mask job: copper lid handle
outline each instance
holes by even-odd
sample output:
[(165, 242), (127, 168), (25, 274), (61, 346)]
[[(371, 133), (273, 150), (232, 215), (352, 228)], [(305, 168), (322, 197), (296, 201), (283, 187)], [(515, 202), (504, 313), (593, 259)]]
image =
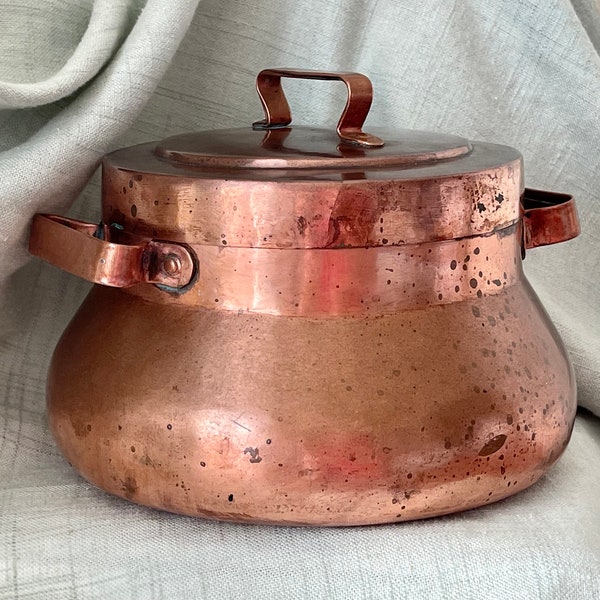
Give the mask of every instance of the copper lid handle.
[(92, 282), (113, 287), (129, 287), (141, 283), (152, 283), (174, 292), (180, 291), (191, 282), (195, 275), (196, 267), (189, 251), (184, 246), (171, 242), (157, 241), (128, 233), (116, 227), (103, 224), (97, 225), (54, 215), (36, 214), (33, 219), (29, 245), (30, 253), (70, 273)]
[(562, 242), (577, 237), (580, 232), (580, 225), (575, 204), (573, 197), (567, 194), (537, 190), (526, 188), (522, 200), (524, 223), (525, 249)]
[(292, 117), (290, 108), (281, 85), (281, 77), (317, 80), (337, 80), (345, 82), (348, 92), (347, 102), (337, 125), (337, 132), (342, 141), (368, 147), (380, 147), (384, 145), (384, 141), (377, 137), (362, 131), (362, 126), (368, 114), (372, 101), (372, 85), (369, 79), (363, 74), (350, 72), (346, 73), (298, 70), (292, 69), (265, 69), (258, 74), (256, 82), (257, 91), (264, 109), (265, 119), (252, 124), (254, 129), (265, 129), (285, 127), (291, 123)]

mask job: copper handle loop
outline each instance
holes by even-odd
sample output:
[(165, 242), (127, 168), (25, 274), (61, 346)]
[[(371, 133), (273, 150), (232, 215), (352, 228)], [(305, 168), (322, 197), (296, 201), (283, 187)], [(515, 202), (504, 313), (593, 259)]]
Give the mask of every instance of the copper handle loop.
[(29, 243), (30, 253), (70, 273), (92, 282), (112, 287), (129, 287), (141, 283), (158, 284), (174, 290), (187, 285), (195, 275), (196, 267), (188, 249), (176, 243), (157, 241), (128, 233), (116, 227), (103, 224), (98, 225), (50, 214), (36, 214), (33, 219)]
[(257, 77), (256, 86), (265, 114), (265, 119), (252, 124), (254, 129), (263, 129), (285, 127), (291, 123), (292, 117), (290, 108), (281, 85), (281, 77), (315, 80), (337, 80), (345, 82), (348, 92), (347, 102), (340, 118), (336, 129), (341, 140), (366, 147), (381, 147), (385, 142), (376, 136), (362, 131), (362, 126), (368, 114), (372, 101), (372, 85), (369, 79), (363, 74), (350, 72), (344, 73), (299, 70), (291, 69), (267, 69), (260, 72)]
[(529, 249), (561, 242), (577, 237), (581, 230), (574, 199), (571, 195), (525, 188), (522, 201), (524, 225), (525, 248)]

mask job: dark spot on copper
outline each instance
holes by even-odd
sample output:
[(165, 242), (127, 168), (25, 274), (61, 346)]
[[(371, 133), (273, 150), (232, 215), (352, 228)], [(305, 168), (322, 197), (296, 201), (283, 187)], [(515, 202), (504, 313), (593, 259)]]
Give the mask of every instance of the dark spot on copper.
[(135, 494), (138, 488), (136, 481), (133, 477), (126, 477), (125, 480), (121, 480), (121, 488), (125, 495), (125, 496), (129, 498)]
[(481, 316), (479, 308), (475, 306), (472, 307), (472, 312), (475, 317), (479, 317)]
[(477, 247), (473, 250), (473, 252), (475, 255), (479, 255), (480, 253), (480, 249), (481, 248)]
[(172, 429), (172, 425), (171, 424), (167, 424), (167, 426), (166, 426), (168, 430), (171, 430)]
[(304, 236), (306, 228), (307, 228), (308, 224), (308, 222), (304, 216), (300, 216), (297, 220), (297, 228), (300, 235)]
[(504, 444), (508, 436), (501, 434), (494, 437), (485, 444), (481, 449), (478, 454), (480, 456), (487, 456), (492, 454), (498, 451)]
[(457, 267), (457, 262), (456, 260), (452, 260), (450, 264), (450, 268), (453, 270), (455, 270)]
[(229, 502), (233, 502), (234, 498), (233, 494), (229, 494), (228, 496), (228, 500)]
[(134, 217), (136, 217), (137, 213), (137, 207), (134, 203), (131, 207), (131, 215)]
[(257, 448), (248, 447), (244, 449), (244, 454), (250, 454), (250, 457), (249, 462), (252, 463), (259, 463), (263, 460), (262, 459), (259, 455), (259, 449)]
[(475, 278), (471, 278), (469, 282), (470, 287), (473, 289), (474, 289), (477, 287), (478, 283), (476, 279)]

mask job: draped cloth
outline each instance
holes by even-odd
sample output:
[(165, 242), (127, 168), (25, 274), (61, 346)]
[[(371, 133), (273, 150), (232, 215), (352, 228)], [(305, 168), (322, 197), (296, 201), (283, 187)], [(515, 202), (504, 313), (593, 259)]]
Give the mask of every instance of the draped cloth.
[[(533, 599), (600, 598), (600, 285), (600, 207), (596, 197), (600, 184), (600, 8), (595, 0), (446, 0), (328, 0), (240, 2), (225, 0), (0, 0), (0, 599), (167, 598), (440, 598)], [(96, 168), (103, 154), (117, 147), (158, 139), (184, 131), (247, 125), (261, 116), (253, 79), (262, 68), (276, 66), (362, 72), (373, 80), (375, 97), (368, 125), (440, 131), (515, 146), (524, 154), (527, 186), (575, 194), (584, 231), (575, 241), (528, 252), (524, 269), (569, 349), (577, 374), (580, 411), (567, 453), (536, 486), (508, 500), (461, 514), (421, 522), (343, 529), (285, 528), (221, 523), (166, 514), (111, 497), (82, 480), (60, 456), (48, 430), (44, 406), (46, 372), (53, 347), (90, 285), (27, 256), (26, 243), (31, 216), (39, 210), (98, 220), (100, 193)], [(343, 85), (316, 82), (290, 82), (286, 89), (296, 122), (332, 126), (343, 103)]]

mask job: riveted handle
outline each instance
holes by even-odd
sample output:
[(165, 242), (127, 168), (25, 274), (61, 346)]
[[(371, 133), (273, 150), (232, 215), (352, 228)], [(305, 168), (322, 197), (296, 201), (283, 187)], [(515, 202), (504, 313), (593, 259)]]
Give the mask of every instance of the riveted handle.
[(580, 232), (580, 225), (574, 200), (572, 196), (567, 194), (537, 190), (526, 188), (522, 199), (524, 228), (524, 243), (526, 249), (562, 242), (577, 237)]
[(291, 111), (281, 85), (281, 77), (315, 80), (337, 80), (345, 82), (348, 92), (346, 105), (337, 125), (337, 132), (342, 141), (368, 147), (381, 147), (385, 142), (376, 136), (362, 131), (362, 126), (368, 114), (372, 101), (372, 86), (370, 81), (364, 74), (349, 72), (328, 72), (290, 69), (267, 69), (260, 72), (257, 77), (256, 86), (265, 114), (265, 119), (252, 124), (254, 129), (265, 129), (285, 127), (290, 124), (292, 120)]
[(70, 273), (92, 282), (114, 287), (129, 287), (141, 283), (153, 283), (174, 291), (180, 290), (193, 280), (196, 269), (190, 251), (182, 245), (170, 242), (157, 241), (128, 233), (116, 226), (103, 224), (98, 225), (54, 215), (36, 214), (33, 219), (29, 243), (30, 253)]

